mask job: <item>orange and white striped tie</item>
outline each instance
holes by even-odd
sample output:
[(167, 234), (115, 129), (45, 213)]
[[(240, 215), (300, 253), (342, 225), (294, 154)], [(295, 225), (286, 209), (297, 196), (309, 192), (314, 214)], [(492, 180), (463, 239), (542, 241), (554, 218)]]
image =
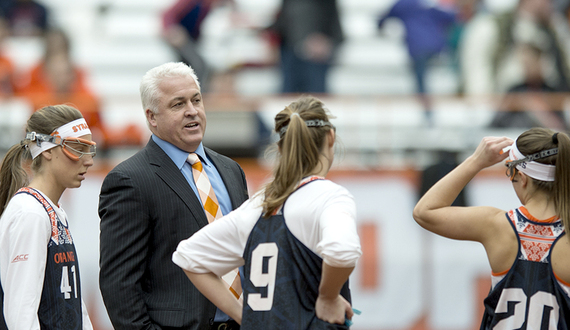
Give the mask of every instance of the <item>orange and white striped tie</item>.
[[(195, 153), (190, 153), (187, 158), (188, 163), (192, 166), (192, 174), (206, 215), (209, 223), (222, 217), (221, 209), (213, 188), (203, 167), (198, 155)], [(221, 277), (230, 285), (229, 289), (238, 300), (240, 298), (242, 291), (239, 271), (237, 269)]]
[(217, 198), (206, 173), (203, 169), (202, 164), (197, 154), (191, 152), (188, 156), (187, 161), (191, 164), (193, 177), (203, 206), (209, 223), (217, 219), (222, 217), (221, 209), (218, 202)]

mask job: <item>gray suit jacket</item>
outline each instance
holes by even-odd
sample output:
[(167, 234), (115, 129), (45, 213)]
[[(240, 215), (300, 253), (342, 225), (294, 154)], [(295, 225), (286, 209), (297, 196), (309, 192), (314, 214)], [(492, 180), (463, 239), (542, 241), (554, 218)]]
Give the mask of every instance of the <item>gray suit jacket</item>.
[[(101, 190), (99, 203), (100, 229), (100, 290), (110, 318), (116, 329), (160, 329), (164, 327), (180, 329), (208, 329), (214, 317), (216, 308), (195, 288), (180, 268), (171, 261), (172, 255), (180, 241), (187, 238), (208, 223), (202, 205), (183, 175), (170, 158), (151, 138), (146, 147), (114, 168), (105, 178)], [(234, 210), (249, 197), (244, 172), (236, 162), (205, 147), (206, 153), (218, 170), (228, 191)]]

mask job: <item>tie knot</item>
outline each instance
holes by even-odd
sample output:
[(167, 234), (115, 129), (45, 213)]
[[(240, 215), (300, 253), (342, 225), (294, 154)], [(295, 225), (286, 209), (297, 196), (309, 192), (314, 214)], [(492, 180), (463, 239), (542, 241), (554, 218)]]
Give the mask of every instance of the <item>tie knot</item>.
[(200, 171), (201, 173), (202, 169), (202, 164), (200, 160), (198, 155), (195, 153), (190, 153), (187, 158), (187, 162), (194, 168)]
[(187, 158), (187, 162), (193, 165), (197, 163), (201, 163), (200, 162), (199, 156), (195, 153), (190, 153)]

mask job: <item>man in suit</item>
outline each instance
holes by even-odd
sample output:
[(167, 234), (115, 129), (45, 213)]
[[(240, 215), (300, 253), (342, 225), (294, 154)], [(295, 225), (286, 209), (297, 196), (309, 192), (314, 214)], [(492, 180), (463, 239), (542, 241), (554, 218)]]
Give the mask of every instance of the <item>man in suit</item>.
[(224, 329), (235, 329), (239, 327), (211, 303), (192, 285), (182, 270), (171, 261), (172, 255), (180, 241), (187, 238), (206, 225), (208, 221), (193, 179), (191, 165), (185, 161), (190, 153), (195, 152), (199, 157), (213, 187), (223, 214), (228, 213), (243, 203), (248, 197), (245, 175), (237, 163), (203, 146), (202, 141), (206, 126), (206, 117), (198, 80), (193, 70), (183, 63), (167, 63), (148, 71), (142, 79), (140, 89), (142, 102), (148, 124), (152, 135), (146, 147), (110, 171), (102, 185), (99, 204), (100, 228), (100, 289), (111, 321), (116, 329), (217, 329), (221, 324)]

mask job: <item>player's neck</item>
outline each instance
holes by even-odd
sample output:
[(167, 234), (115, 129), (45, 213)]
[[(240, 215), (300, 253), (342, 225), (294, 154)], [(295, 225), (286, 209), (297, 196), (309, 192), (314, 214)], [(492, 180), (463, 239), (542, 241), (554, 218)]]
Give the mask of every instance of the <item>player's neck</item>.
[(44, 176), (35, 176), (32, 180), (28, 186), (37, 190), (41, 192), (50, 199), (50, 201), (56, 205), (58, 205), (60, 199), (62, 194), (65, 189), (54, 183), (50, 183), (50, 180)]
[(544, 220), (552, 217), (556, 215), (556, 211), (555, 206), (553, 200), (548, 200), (544, 195), (540, 194), (536, 195), (531, 198), (525, 203), (525, 207), (530, 214), (537, 219)]

